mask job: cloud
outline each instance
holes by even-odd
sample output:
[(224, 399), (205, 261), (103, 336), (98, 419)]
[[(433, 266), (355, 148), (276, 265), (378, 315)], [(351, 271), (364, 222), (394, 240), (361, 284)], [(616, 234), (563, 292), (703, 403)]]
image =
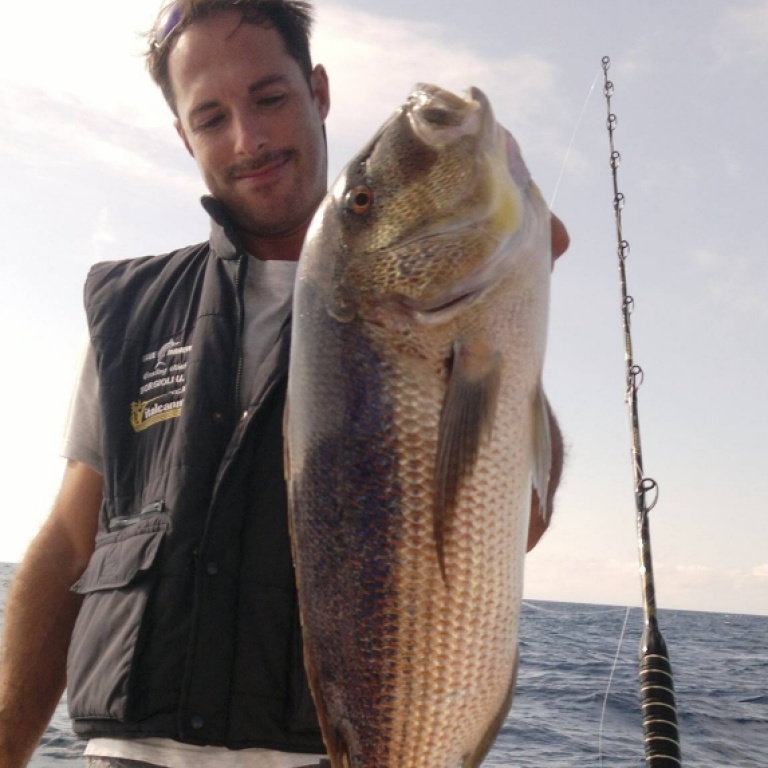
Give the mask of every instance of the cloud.
[(601, 559), (576, 555), (564, 556), (558, 555), (556, 567), (544, 549), (536, 551), (526, 559), (525, 586), (525, 598), (566, 601), (604, 603), (619, 605), (638, 605), (640, 597), (637, 562), (612, 558)]
[[(69, 168), (81, 184), (89, 171), (102, 177), (113, 174), (125, 180), (149, 181), (156, 187), (170, 187), (170, 192), (195, 196), (202, 190), (194, 168), (173, 131), (171, 115), (160, 94), (146, 72), (142, 56), (144, 42), (140, 32), (151, 24), (160, 4), (155, 0), (135, 0), (118, 8), (96, 0), (83, 0), (73, 5), (47, 0), (32, 5), (15, 3), (1, 14), (4, 27), (10, 29), (34, 29), (33, 44), (26, 35), (10, 35), (0, 50), (0, 103), (4, 116), (0, 131), (0, 151), (39, 177), (59, 176)], [(41, 15), (47, 23), (38, 23)]]
[(482, 55), (463, 46), (454, 39), (444, 38), (445, 30), (437, 23), (407, 22), (332, 4), (318, 6), (318, 22), (313, 44), (313, 57), (328, 69), (331, 82), (332, 104), (328, 131), (345, 156), (359, 149), (373, 134), (379, 126), (406, 98), (417, 82), (431, 82), (460, 93), (473, 85), (482, 88), (494, 104), (498, 119), (512, 130), (528, 152), (543, 152), (562, 162), (568, 140), (541, 129), (541, 125), (551, 125), (562, 109), (556, 97), (556, 68), (550, 60), (527, 53), (498, 58)]
[(105, 206), (99, 213), (98, 219), (92, 237), (93, 257), (93, 261), (99, 261), (105, 258), (103, 250), (115, 242), (115, 238), (110, 229), (109, 220), (109, 211)]
[(737, 7), (730, 5), (722, 13), (716, 24), (712, 34), (712, 47), (718, 63), (722, 65), (729, 65), (739, 61), (749, 60), (756, 62), (768, 60), (768, 1), (757, 4), (751, 3)]
[(698, 268), (703, 271), (709, 273), (721, 266), (723, 260), (720, 254), (713, 250), (705, 248), (695, 250), (691, 254), (691, 259)]
[[(663, 65), (652, 52), (658, 43), (653, 37), (644, 37), (636, 42), (625, 51), (620, 61), (620, 74), (623, 92), (630, 92), (629, 86), (635, 83), (656, 79)], [(608, 78), (612, 80), (613, 74), (609, 68)]]
[[(768, 603), (765, 598), (768, 575), (768, 563), (740, 569), (726, 569), (700, 563), (674, 563), (657, 561), (653, 570), (659, 608), (698, 610), (734, 613), (768, 614)], [(618, 605), (639, 605), (641, 600), (638, 562), (634, 560), (588, 558), (575, 555), (564, 557), (558, 556), (556, 566), (544, 551), (540, 556), (537, 551), (526, 560), (525, 595), (527, 599), (537, 599), (603, 603)]]
[(768, 610), (768, 603), (765, 598), (766, 579), (768, 579), (768, 565), (740, 568), (722, 568), (700, 563), (689, 564), (667, 564), (657, 568), (656, 577), (664, 598), (670, 606), (683, 607), (701, 605), (703, 610), (712, 610), (722, 612), (737, 612), (765, 614)]
[(768, 265), (763, 261), (737, 253), (726, 256), (715, 249), (704, 247), (689, 251), (689, 259), (704, 280), (707, 301), (740, 315), (755, 317), (763, 320), (768, 318), (768, 307), (764, 298), (768, 290)]
[(720, 148), (721, 164), (727, 178), (733, 180), (739, 181), (745, 177), (745, 165), (736, 146), (724, 143)]
[(13, 3), (1, 13), (3, 28), (20, 32), (26, 29), (34, 34), (8, 34), (0, 51), (0, 82), (28, 88), (42, 88), (51, 95), (68, 96), (101, 109), (130, 123), (158, 125), (166, 119), (162, 99), (146, 74), (142, 57), (144, 42), (141, 32), (150, 25), (160, 5), (159, 0), (138, 0), (118, 5), (105, 3), (100, 0), (80, 0), (76, 3), (62, 3), (57, 0), (40, 0), (34, 4)]
[(114, 174), (125, 180), (144, 180), (186, 195), (197, 195), (201, 189), (196, 173), (170, 126), (170, 119), (163, 128), (126, 123), (97, 106), (70, 95), (48, 92), (38, 87), (0, 84), (0, 104), (8, 117), (0, 133), (0, 152), (23, 164), (40, 176), (59, 174), (63, 168), (73, 168), (81, 182), (83, 170), (88, 169), (101, 175)]

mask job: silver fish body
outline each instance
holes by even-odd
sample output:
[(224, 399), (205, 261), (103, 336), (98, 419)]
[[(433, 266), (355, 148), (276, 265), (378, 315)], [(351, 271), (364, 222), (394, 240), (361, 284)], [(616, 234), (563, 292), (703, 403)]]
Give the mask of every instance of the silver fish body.
[(512, 138), (497, 124), (486, 96), (474, 88), (466, 99), (422, 84), (344, 171), (314, 218), (300, 262), (295, 297), (286, 430), (286, 460), (292, 538), (308, 674), (333, 768), (453, 768), (478, 765), (492, 743), (511, 705), (517, 662), (517, 634), (532, 487), (543, 501), (548, 483), (550, 452), (547, 413), (540, 382), (546, 338), (550, 265), (550, 216)]

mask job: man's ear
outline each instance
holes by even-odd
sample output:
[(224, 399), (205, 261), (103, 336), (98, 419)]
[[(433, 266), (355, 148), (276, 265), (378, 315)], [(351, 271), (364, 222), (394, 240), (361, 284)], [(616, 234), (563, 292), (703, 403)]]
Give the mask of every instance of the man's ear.
[(174, 119), (174, 126), (179, 136), (182, 140), (189, 154), (194, 158), (194, 153), (186, 136), (186, 134), (179, 118)]
[(330, 110), (330, 92), (328, 76), (325, 68), (321, 65), (317, 65), (312, 72), (311, 79), (312, 92), (317, 102), (321, 119), (324, 122)]

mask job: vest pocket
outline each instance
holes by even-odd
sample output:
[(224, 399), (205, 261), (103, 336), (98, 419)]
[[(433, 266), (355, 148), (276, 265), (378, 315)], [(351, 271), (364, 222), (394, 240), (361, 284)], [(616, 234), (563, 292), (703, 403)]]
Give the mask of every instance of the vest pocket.
[(96, 548), (84, 573), (71, 589), (85, 596), (74, 628), (68, 656), (67, 673), (68, 682), (67, 699), (71, 718), (102, 718), (125, 721), (130, 689), (131, 676), (142, 619), (154, 579), (153, 574), (160, 546), (169, 522), (162, 516), (142, 521), (125, 530), (98, 535)]

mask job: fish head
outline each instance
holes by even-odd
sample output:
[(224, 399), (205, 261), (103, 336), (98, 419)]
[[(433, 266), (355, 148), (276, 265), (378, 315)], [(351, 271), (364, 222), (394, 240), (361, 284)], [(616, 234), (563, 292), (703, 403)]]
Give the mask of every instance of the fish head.
[[(338, 321), (346, 322), (358, 317), (377, 324), (403, 323), (416, 317), (420, 322), (440, 323), (456, 316), (514, 269), (516, 254), (526, 250), (509, 246), (532, 239), (531, 222), (538, 219), (537, 244), (544, 237), (548, 248), (548, 211), (529, 174), (514, 138), (498, 124), (486, 95), (472, 87), (465, 98), (432, 85), (420, 84), (359, 154), (347, 165), (324, 201), (308, 233), (299, 277), (312, 280), (324, 296), (327, 311)], [(542, 269), (549, 269), (549, 251), (541, 254)]]

